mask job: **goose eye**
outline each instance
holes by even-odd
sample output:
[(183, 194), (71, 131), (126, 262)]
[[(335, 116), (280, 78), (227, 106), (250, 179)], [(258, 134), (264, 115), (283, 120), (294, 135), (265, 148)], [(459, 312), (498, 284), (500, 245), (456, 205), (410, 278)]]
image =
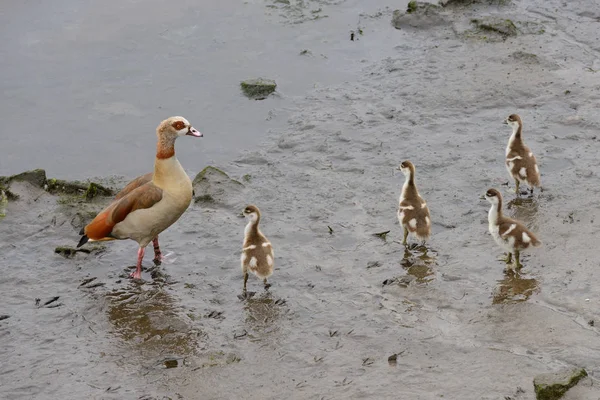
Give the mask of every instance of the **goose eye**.
[(177, 121), (172, 125), (175, 130), (181, 130), (185, 128), (185, 123), (182, 121)]

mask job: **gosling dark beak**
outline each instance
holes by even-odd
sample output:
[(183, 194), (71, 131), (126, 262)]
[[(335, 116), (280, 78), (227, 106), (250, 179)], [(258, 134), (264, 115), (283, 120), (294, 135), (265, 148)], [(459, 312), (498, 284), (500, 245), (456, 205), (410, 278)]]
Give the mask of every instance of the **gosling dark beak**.
[(241, 218), (245, 218), (245, 216), (243, 212), (237, 215), (237, 216)]

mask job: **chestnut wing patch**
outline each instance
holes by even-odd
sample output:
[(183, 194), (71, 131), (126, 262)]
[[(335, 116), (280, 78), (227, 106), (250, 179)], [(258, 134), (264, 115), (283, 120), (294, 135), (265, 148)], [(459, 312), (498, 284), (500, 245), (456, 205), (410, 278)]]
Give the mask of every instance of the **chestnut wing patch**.
[(151, 181), (153, 176), (153, 172), (140, 176), (133, 180), (129, 183), (116, 195), (115, 200), (120, 199), (124, 197), (132, 191), (145, 184)]
[(160, 201), (164, 192), (150, 181), (134, 190), (120, 199), (115, 205), (110, 215), (110, 221), (112, 222), (113, 226), (122, 221), (126, 218), (128, 214), (136, 210), (149, 208)]
[(128, 214), (136, 210), (141, 209), (150, 208), (162, 199), (163, 191), (151, 182), (149, 182), (133, 190), (121, 198), (116, 200), (104, 210), (97, 215), (84, 229), (85, 234), (92, 240), (100, 240), (109, 237), (115, 225), (124, 220)]

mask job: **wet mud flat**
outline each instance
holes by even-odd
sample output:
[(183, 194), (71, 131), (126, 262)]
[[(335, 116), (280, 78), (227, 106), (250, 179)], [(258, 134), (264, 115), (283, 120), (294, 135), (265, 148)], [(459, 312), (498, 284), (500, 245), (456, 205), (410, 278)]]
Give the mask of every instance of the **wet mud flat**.
[[(356, 45), (376, 45), (368, 38), (377, 37), (387, 56), (366, 61), (357, 80), (318, 88), (295, 102), (287, 129), (271, 133), (259, 151), (247, 151), (231, 162), (206, 171), (196, 183), (196, 200), (179, 222), (162, 235), (162, 247), (174, 255), (158, 268), (146, 260), (142, 285), (125, 278), (135, 262), (135, 243), (110, 243), (89, 253), (54, 254), (55, 247), (76, 244), (79, 227), (109, 198), (58, 197), (25, 182), (10, 187), (22, 198), (8, 203), (5, 218), (0, 222), (3, 310), (10, 317), (0, 321), (1, 355), (7, 360), (0, 368), (1, 383), (8, 398), (187, 399), (281, 399), (407, 398), (412, 399), (534, 399), (532, 376), (567, 366), (584, 367), (591, 376), (564, 398), (598, 398), (600, 289), (597, 285), (600, 263), (596, 255), (600, 188), (598, 155), (600, 119), (596, 107), (600, 94), (597, 36), (598, 18), (585, 2), (560, 3), (551, 1), (446, 8), (435, 15), (436, 23), (421, 22), (396, 29), (391, 26), (394, 6), (369, 9)], [(524, 257), (520, 273), (504, 273), (500, 252), (487, 232), (488, 203), (479, 198), (489, 186), (500, 189), (508, 203), (506, 213), (524, 221), (541, 239), (545, 247)], [(238, 215), (246, 203), (256, 203), (263, 212), (262, 229), (274, 245), (277, 267), (268, 292), (251, 276), (248, 289), (257, 292), (250, 300), (240, 301), (242, 281), (239, 259), (244, 221)], [(403, 176), (393, 170), (407, 158), (417, 166), (416, 182), (432, 213), (433, 237), (426, 247), (399, 245), (402, 235), (395, 214)], [(515, 111), (524, 119), (524, 139), (538, 157), (544, 192), (517, 201), (502, 160), (510, 131), (501, 121)], [(515, 27), (536, 27), (513, 36), (480, 30), (471, 21), (492, 15), (515, 21)], [(275, 3), (265, 10), (287, 27), (296, 11)], [(356, 6), (350, 2), (308, 2), (323, 14)], [(100, 180), (101, 184), (118, 189), (125, 180)], [(301, 25), (321, 23), (326, 20), (307, 18)]]

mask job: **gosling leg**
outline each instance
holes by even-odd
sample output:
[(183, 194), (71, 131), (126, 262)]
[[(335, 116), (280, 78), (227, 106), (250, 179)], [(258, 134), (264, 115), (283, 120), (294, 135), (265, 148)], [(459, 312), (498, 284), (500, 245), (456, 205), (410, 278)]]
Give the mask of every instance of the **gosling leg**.
[(522, 268), (522, 264), (520, 262), (520, 251), (516, 250), (515, 250), (515, 263), (514, 265), (516, 270), (518, 270)]

